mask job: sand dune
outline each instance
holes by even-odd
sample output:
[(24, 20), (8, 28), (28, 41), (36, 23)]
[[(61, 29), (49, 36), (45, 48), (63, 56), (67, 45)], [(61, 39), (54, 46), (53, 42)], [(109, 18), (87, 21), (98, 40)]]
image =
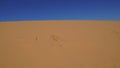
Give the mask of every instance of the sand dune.
[(17, 22), (1, 22), (0, 25), (0, 68), (120, 68), (120, 21), (21, 21)]

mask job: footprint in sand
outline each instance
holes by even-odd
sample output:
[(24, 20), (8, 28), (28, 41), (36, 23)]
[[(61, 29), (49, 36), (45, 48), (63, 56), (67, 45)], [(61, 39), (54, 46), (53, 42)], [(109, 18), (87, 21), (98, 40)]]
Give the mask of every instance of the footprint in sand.
[(52, 43), (52, 45), (59, 46), (59, 47), (63, 47), (62, 42), (62, 41), (59, 36), (55, 35), (51, 35), (50, 38), (50, 39)]

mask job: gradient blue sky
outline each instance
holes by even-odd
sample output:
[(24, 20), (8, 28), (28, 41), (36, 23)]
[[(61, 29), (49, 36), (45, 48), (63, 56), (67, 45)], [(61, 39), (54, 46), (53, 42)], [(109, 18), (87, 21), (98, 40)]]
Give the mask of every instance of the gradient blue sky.
[(120, 0), (0, 0), (0, 21), (10, 21), (27, 20), (120, 20)]

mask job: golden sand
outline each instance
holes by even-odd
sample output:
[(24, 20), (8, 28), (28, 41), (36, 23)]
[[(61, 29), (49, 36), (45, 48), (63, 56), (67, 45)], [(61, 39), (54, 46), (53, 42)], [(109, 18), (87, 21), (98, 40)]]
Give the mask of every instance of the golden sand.
[(64, 21), (28, 21), (8, 22), (1, 22), (0, 25), (0, 68), (120, 68), (120, 21), (80, 21), (78, 20), (74, 21), (65, 20), (67, 21), (62, 20)]

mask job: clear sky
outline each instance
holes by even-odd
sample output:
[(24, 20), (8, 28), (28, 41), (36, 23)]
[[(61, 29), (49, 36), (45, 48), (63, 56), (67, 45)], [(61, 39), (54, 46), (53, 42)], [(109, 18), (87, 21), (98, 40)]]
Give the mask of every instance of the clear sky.
[(8, 21), (25, 20), (120, 20), (120, 0), (0, 0), (0, 21)]

